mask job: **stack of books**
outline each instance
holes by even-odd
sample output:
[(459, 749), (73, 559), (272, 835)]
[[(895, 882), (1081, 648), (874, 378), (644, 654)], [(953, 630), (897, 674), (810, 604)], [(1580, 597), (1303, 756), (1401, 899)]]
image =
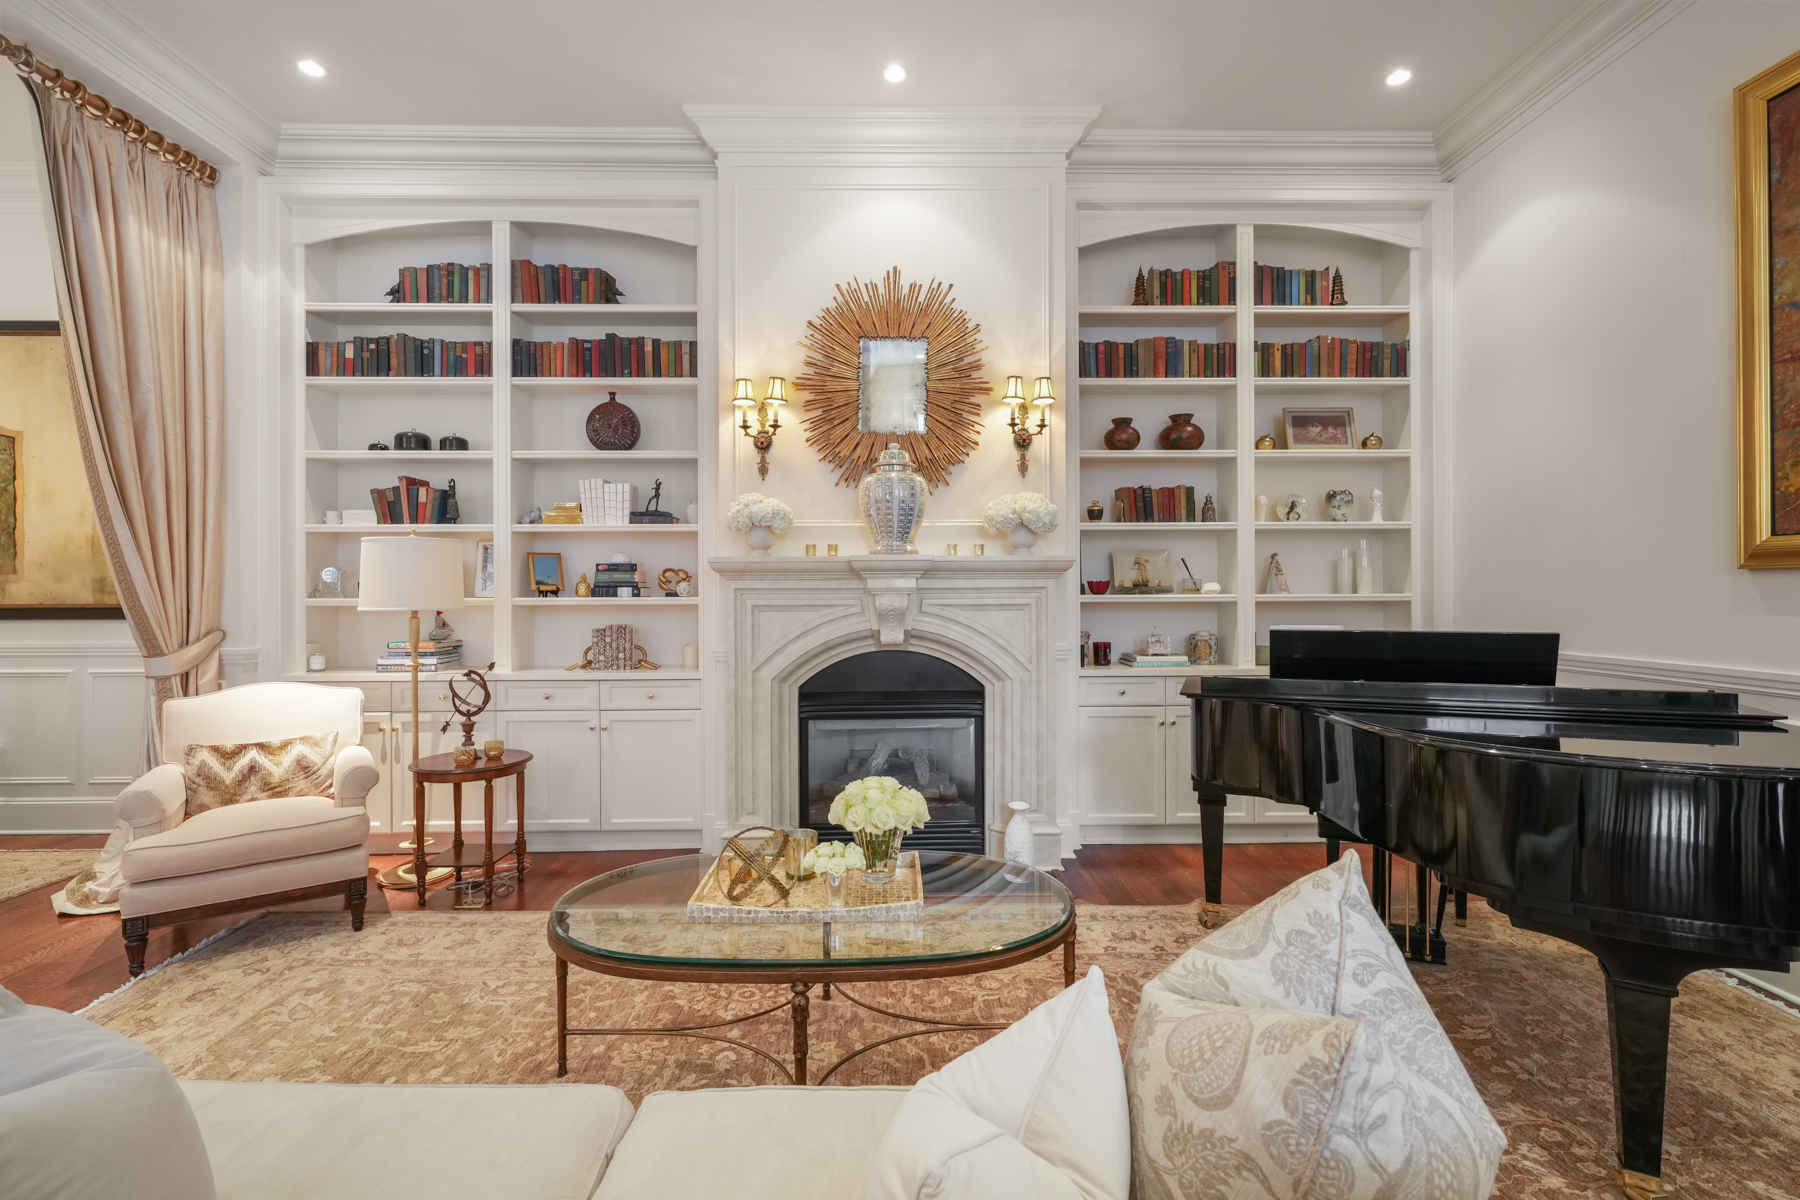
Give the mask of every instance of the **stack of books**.
[(1169, 523), (1191, 523), (1200, 521), (1195, 488), (1189, 484), (1169, 487), (1122, 487), (1115, 490), (1115, 519), (1122, 522)]
[(635, 484), (610, 482), (598, 478), (579, 481), (582, 522), (589, 525), (625, 525), (631, 523), (630, 514), (637, 502), (637, 489)]
[[(451, 491), (436, 488), (428, 481), (416, 477), (400, 476), (398, 486), (370, 489), (376, 524), (412, 525), (449, 523), (447, 511)], [(356, 523), (345, 517), (346, 523)]]
[(1080, 342), (1079, 375), (1084, 378), (1230, 378), (1236, 375), (1235, 342), (1217, 342), (1166, 336), (1140, 338), (1133, 341)]
[(1124, 666), (1136, 668), (1165, 668), (1190, 666), (1190, 662), (1185, 654), (1152, 654), (1127, 652), (1119, 655), (1119, 662)]
[(1340, 378), (1406, 377), (1409, 373), (1409, 340), (1394, 342), (1370, 341), (1321, 335), (1304, 342), (1284, 343), (1256, 343), (1256, 372), (1259, 377)]
[(697, 373), (697, 341), (607, 335), (601, 338), (586, 339), (570, 338), (565, 341), (530, 341), (515, 338), (512, 342), (512, 374), (516, 377), (695, 377)]
[(1140, 268), (1139, 278), (1145, 281), (1145, 296), (1148, 304), (1154, 306), (1214, 306), (1235, 304), (1235, 263), (1222, 259), (1212, 267), (1199, 269), (1150, 268), (1147, 273)]
[(357, 337), (342, 341), (306, 342), (306, 369), (308, 377), (487, 377), (492, 375), (492, 342), (421, 338), (402, 333), (378, 337)]
[(492, 303), (491, 264), (485, 263), (473, 267), (457, 263), (439, 263), (421, 267), (399, 267), (398, 283), (386, 293), (392, 303)]
[(1285, 268), (1257, 263), (1255, 267), (1256, 277), (1255, 304), (1261, 306), (1321, 306), (1330, 304), (1335, 268), (1328, 267), (1317, 270)]
[(571, 267), (565, 264), (537, 264), (527, 260), (511, 260), (512, 303), (564, 303), (603, 304), (618, 303), (623, 295), (611, 273), (596, 267)]
[(591, 594), (595, 597), (614, 597), (633, 598), (642, 597), (642, 588), (638, 563), (596, 563), (591, 582)]
[[(422, 640), (418, 646), (419, 669), (422, 673), (460, 665), (461, 640), (441, 641)], [(408, 641), (389, 641), (375, 668), (380, 672), (410, 672), (411, 658)]]

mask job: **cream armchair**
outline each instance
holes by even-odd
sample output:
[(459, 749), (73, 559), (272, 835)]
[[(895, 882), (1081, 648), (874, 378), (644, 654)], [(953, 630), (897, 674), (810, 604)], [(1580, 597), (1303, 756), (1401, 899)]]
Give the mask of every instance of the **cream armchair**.
[[(346, 896), (353, 929), (361, 930), (366, 899), (368, 818), (361, 803), (380, 776), (371, 753), (359, 744), (363, 723), (361, 690), (285, 682), (256, 684), (169, 702), (163, 708), (162, 763), (131, 785), (114, 802), (115, 827), (89, 890), (93, 901), (118, 903), (131, 976), (141, 974), (149, 929), (275, 904), (342, 893)], [(265, 799), (217, 808), (187, 817), (183, 759), (186, 746), (269, 741), (332, 731), (338, 731), (332, 795)]]

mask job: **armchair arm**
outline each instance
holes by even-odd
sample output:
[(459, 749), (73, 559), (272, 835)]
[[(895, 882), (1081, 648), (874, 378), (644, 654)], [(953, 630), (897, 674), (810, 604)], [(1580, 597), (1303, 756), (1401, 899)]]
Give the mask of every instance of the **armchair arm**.
[(380, 779), (380, 772), (370, 751), (365, 746), (355, 745), (344, 748), (337, 754), (334, 765), (333, 791), (339, 807), (363, 806), (368, 793)]
[(129, 786), (115, 800), (113, 810), (115, 821), (128, 826), (134, 837), (148, 836), (175, 828), (185, 818), (185, 779), (181, 766), (174, 764), (164, 764), (156, 767)]

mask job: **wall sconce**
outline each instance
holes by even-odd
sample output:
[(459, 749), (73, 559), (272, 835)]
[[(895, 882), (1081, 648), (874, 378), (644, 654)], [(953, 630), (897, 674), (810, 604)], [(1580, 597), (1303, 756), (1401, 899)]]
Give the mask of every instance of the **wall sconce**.
[[(1008, 423), (1013, 432), (1014, 445), (1019, 449), (1018, 468), (1022, 478), (1027, 474), (1029, 449), (1035, 437), (1047, 430), (1047, 406), (1054, 402), (1051, 378), (1039, 377), (1035, 382), (1034, 394), (1028, 401), (1024, 393), (1024, 379), (1019, 376), (1009, 376), (1007, 382), (1007, 390), (1003, 399), (1011, 409)], [(1030, 406), (1038, 407), (1039, 419), (1035, 431), (1029, 425)]]
[[(786, 404), (785, 379), (778, 377), (770, 377), (765, 398), (759, 401), (754, 395), (753, 381), (746, 378), (737, 378), (734, 405), (743, 410), (740, 428), (746, 437), (750, 438), (759, 455), (758, 471), (760, 478), (766, 479), (768, 472), (768, 455), (776, 434), (780, 430), (779, 408)], [(756, 411), (757, 424), (754, 430), (750, 423), (750, 411), (753, 407)]]

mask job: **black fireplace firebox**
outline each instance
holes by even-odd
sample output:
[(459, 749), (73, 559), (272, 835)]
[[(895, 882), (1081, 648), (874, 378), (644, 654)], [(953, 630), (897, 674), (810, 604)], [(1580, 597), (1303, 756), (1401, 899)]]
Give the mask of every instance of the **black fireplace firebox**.
[(800, 824), (818, 830), (821, 840), (849, 841), (851, 834), (829, 821), (831, 802), (847, 783), (869, 776), (888, 776), (923, 793), (932, 819), (922, 828), (904, 836), (904, 848), (985, 853), (984, 722), (985, 692), (979, 680), (953, 664), (925, 653), (899, 650), (865, 652), (830, 665), (806, 680), (799, 688)]

